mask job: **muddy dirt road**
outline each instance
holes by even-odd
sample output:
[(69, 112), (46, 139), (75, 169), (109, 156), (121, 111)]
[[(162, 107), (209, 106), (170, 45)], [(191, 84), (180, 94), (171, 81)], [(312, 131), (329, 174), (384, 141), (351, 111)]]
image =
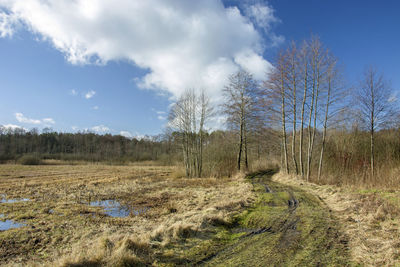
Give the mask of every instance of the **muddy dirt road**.
[(223, 226), (211, 241), (207, 240), (189, 251), (186, 263), (194, 263), (205, 266), (350, 266), (348, 241), (330, 210), (315, 196), (303, 191), (298, 187), (285, 185), (280, 183), (271, 181), (271, 177), (275, 172), (270, 170), (250, 175), (246, 178), (251, 182), (258, 197), (252, 206), (242, 213), (235, 217), (231, 225)]

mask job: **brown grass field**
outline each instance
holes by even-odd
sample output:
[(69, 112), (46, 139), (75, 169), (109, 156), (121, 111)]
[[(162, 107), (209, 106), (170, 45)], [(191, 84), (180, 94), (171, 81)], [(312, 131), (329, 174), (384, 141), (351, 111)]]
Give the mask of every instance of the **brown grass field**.
[[(249, 183), (245, 183), (242, 179), (219, 179), (209, 178), (193, 179), (179, 178), (179, 170), (172, 167), (146, 166), (71, 165), (51, 165), (38, 166), (0, 165), (0, 194), (5, 194), (7, 199), (16, 199), (27, 198), (31, 200), (12, 203), (0, 203), (0, 214), (4, 214), (0, 220), (13, 220), (26, 226), (0, 232), (0, 265), (23, 266), (96, 266), (100, 265), (113, 266), (126, 266), (123, 264), (157, 264), (157, 251), (172, 241), (187, 237), (192, 232), (200, 232), (206, 228), (207, 223), (214, 220), (222, 221), (238, 212), (255, 199)], [(107, 216), (103, 208), (88, 205), (91, 201), (114, 200), (133, 210), (128, 216), (123, 218)], [(136, 215), (135, 210), (147, 210)]]

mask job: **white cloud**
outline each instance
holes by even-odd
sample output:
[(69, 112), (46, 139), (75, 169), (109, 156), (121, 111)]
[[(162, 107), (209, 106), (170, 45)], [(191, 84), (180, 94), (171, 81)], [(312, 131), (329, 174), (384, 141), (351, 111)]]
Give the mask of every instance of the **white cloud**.
[(244, 8), (244, 12), (246, 16), (253, 20), (255, 25), (267, 31), (271, 30), (271, 24), (274, 23), (279, 22), (279, 19), (275, 17), (274, 13), (274, 9), (265, 3), (261, 2), (257, 2), (259, 3), (249, 4), (245, 4)]
[(71, 129), (74, 131), (78, 130), (80, 128), (76, 126), (72, 126)]
[(99, 126), (95, 126), (90, 129), (97, 133), (108, 133), (110, 132), (110, 128), (106, 126), (102, 125), (97, 125)]
[[(271, 25), (277, 21), (271, 8), (265, 5), (251, 6), (244, 16), (237, 7), (225, 7), (221, 0), (184, 1), (180, 0), (65, 0), (52, 1), (36, 0), (0, 0), (0, 7), (31, 31), (50, 43), (65, 55), (67, 60), (73, 64), (104, 64), (112, 60), (127, 60), (139, 67), (150, 71), (145, 76), (137, 79), (139, 86), (143, 88), (161, 90), (177, 97), (187, 88), (204, 88), (213, 98), (221, 96), (221, 90), (226, 83), (227, 76), (240, 67), (246, 67), (258, 77), (269, 70), (270, 65), (262, 56), (264, 50), (263, 37), (258, 29), (260, 25), (266, 28), (271, 39), (278, 39), (271, 32)], [(0, 30), (1, 35), (7, 35), (7, 30), (15, 24), (3, 19), (4, 26)], [(248, 67), (255, 61), (257, 66)], [(87, 98), (94, 96), (90, 93)]]
[(100, 108), (97, 106), (98, 105), (92, 107), (93, 110), (98, 110)]
[(245, 2), (243, 5), (243, 9), (245, 14), (253, 23), (257, 28), (264, 32), (267, 37), (271, 43), (269, 46), (276, 46), (284, 42), (284, 37), (276, 34), (272, 32), (272, 25), (282, 22), (275, 16), (275, 10), (264, 1), (259, 1), (254, 2), (253, 4), (249, 4)]
[(72, 89), (71, 91), (71, 95), (75, 96), (79, 93), (74, 89)]
[(133, 136), (130, 132), (126, 131), (122, 131), (121, 130), (120, 135), (125, 137), (128, 138), (132, 138)]
[(55, 124), (55, 123), (54, 119), (50, 118), (44, 118), (43, 120), (42, 118), (42, 123), (45, 124)]
[(92, 98), (96, 93), (94, 90), (92, 90), (88, 91), (85, 95), (85, 98), (88, 99)]
[(22, 113), (15, 113), (15, 116), (18, 122), (30, 124), (34, 124), (38, 125), (42, 123), (41, 120), (33, 119), (25, 117)]
[(55, 123), (54, 119), (50, 118), (46, 118), (42, 119), (43, 120), (29, 118), (25, 116), (21, 113), (15, 113), (15, 117), (18, 122), (22, 123), (38, 125), (45, 125), (47, 126), (51, 124), (55, 124)]
[(20, 126), (12, 124), (8, 124), (4, 125), (0, 125), (0, 127), (4, 132), (4, 130), (6, 131), (10, 130), (21, 129), (26, 130), (26, 129)]
[(5, 38), (3, 37), (12, 36), (14, 32), (14, 28), (18, 25), (18, 17), (12, 14), (8, 14), (3, 12), (0, 12), (0, 37)]

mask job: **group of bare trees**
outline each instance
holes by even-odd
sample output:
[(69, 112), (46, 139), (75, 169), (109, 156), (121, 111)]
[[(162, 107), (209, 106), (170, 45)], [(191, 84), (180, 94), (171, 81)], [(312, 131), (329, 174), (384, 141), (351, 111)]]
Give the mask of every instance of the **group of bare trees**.
[[(305, 41), (299, 46), (293, 43), (286, 49), (279, 53), (273, 72), (269, 75), (269, 79), (264, 84), (264, 89), (271, 100), (275, 99), (269, 109), (279, 115), (281, 128), (282, 150), (282, 168), (286, 173), (293, 172), (309, 180), (312, 172), (313, 166), (317, 165), (317, 175), (318, 181), (322, 174), (327, 133), (328, 128), (338, 124), (342, 120), (346, 120), (358, 125), (367, 130), (370, 135), (370, 165), (371, 177), (374, 177), (374, 154), (375, 132), (393, 124), (398, 113), (395, 107), (396, 98), (393, 94), (390, 86), (380, 73), (373, 67), (367, 68), (359, 85), (354, 87), (346, 87), (343, 82), (343, 76), (336, 59), (328, 49), (323, 46), (317, 37), (313, 37), (309, 41)], [(319, 148), (319, 157), (316, 164), (312, 165), (315, 149)], [(288, 142), (291, 141), (291, 165), (289, 161)], [(316, 133), (320, 135), (316, 146)], [(297, 143), (297, 134), (299, 134), (299, 142)], [(298, 152), (298, 160), (296, 156)]]
[(199, 94), (193, 89), (185, 91), (178, 100), (171, 108), (169, 116), (169, 122), (171, 127), (175, 128), (178, 132), (182, 149), (184, 165), (187, 177), (201, 177), (203, 165), (203, 151), (205, 131), (205, 124), (212, 113), (212, 109), (209, 98), (203, 91)]
[[(281, 51), (278, 56), (275, 67), (268, 79), (264, 84), (264, 89), (268, 97), (275, 100), (269, 108), (272, 112), (279, 113), (281, 129), (282, 147), (282, 165), (285, 172), (289, 173), (291, 166), (296, 175), (306, 176), (307, 180), (311, 177), (313, 154), (315, 150), (315, 139), (318, 128), (322, 128), (323, 135), (320, 150), (320, 157), (318, 167), (318, 176), (321, 175), (325, 144), (326, 132), (331, 116), (343, 107), (333, 104), (344, 97), (344, 92), (336, 59), (321, 43), (318, 38), (314, 37), (309, 41), (305, 41), (299, 46), (293, 42), (287, 49)], [(287, 129), (291, 130), (291, 158), (292, 164), (289, 164), (288, 146), (289, 138)], [(297, 134), (299, 134), (299, 141), (297, 144)]]
[[(397, 113), (394, 107), (395, 98), (389, 86), (382, 76), (372, 66), (367, 70), (359, 86), (355, 87), (345, 87), (343, 80), (343, 75), (337, 60), (329, 50), (323, 46), (318, 37), (314, 37), (299, 44), (293, 42), (286, 48), (281, 50), (271, 72), (266, 75), (265, 81), (258, 81), (248, 72), (242, 69), (229, 76), (229, 81), (223, 90), (224, 102), (221, 107), (223, 113), (227, 120), (228, 130), (237, 136), (237, 142), (231, 145), (235, 146), (237, 171), (249, 170), (249, 150), (251, 139), (259, 141), (263, 131), (280, 132), (281, 148), (281, 168), (284, 172), (298, 175), (309, 180), (313, 172), (320, 179), (322, 173), (329, 129), (343, 121), (350, 121), (354, 124), (362, 125), (370, 133), (370, 162), (371, 176), (374, 176), (374, 152), (375, 132), (390, 124)], [(187, 90), (172, 107), (169, 120), (170, 124), (180, 135), (182, 153), (187, 177), (198, 177), (202, 175), (202, 169), (205, 128), (205, 124), (212, 114), (210, 102), (204, 92), (198, 94), (193, 90)]]

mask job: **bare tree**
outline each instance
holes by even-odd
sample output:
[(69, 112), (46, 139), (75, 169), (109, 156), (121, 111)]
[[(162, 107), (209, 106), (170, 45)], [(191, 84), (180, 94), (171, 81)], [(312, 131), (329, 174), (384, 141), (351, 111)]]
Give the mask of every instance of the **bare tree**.
[(394, 105), (395, 99), (392, 94), (392, 89), (385, 80), (382, 74), (380, 74), (372, 65), (366, 69), (357, 94), (357, 98), (359, 106), (359, 111), (360, 119), (369, 131), (370, 135), (370, 155), (371, 177), (374, 177), (375, 164), (374, 155), (375, 133), (378, 129), (382, 128), (391, 123), (395, 114)]
[(204, 128), (206, 122), (212, 112), (209, 99), (203, 91), (198, 96), (193, 89), (190, 90), (186, 90), (178, 100), (171, 108), (169, 116), (169, 122), (170, 126), (177, 130), (180, 134), (183, 157), (187, 177), (201, 177), (202, 171), (204, 136), (205, 129)]
[[(351, 88), (346, 88), (343, 84), (342, 74), (337, 65), (337, 61), (332, 55), (328, 55), (327, 63), (328, 67), (326, 73), (324, 77), (324, 84), (323, 93), (325, 93), (323, 100), (324, 100), (325, 109), (323, 123), (323, 129), (319, 162), (318, 169), (318, 181), (320, 180), (322, 172), (323, 159), (324, 155), (328, 125), (331, 120), (335, 123), (341, 122), (337, 115), (343, 112), (346, 108), (347, 101), (347, 97)], [(332, 119), (337, 116), (335, 120)]]
[(311, 72), (311, 98), (309, 108), (308, 136), (309, 138), (308, 143), (307, 166), (307, 182), (310, 178), (311, 172), (311, 167), (314, 145), (315, 138), (317, 127), (318, 112), (320, 108), (319, 104), (321, 87), (322, 83), (327, 72), (328, 63), (327, 59), (328, 51), (324, 49), (318, 37), (313, 37), (309, 46), (310, 50), (310, 54), (311, 66), (310, 70)]
[(288, 74), (287, 72), (288, 85), (290, 88), (292, 107), (291, 105), (292, 111), (292, 138), (291, 153), (293, 164), (295, 170), (296, 176), (299, 173), (298, 168), (296, 156), (296, 141), (297, 109), (297, 101), (298, 101), (296, 97), (299, 80), (299, 66), (298, 54), (296, 45), (293, 41), (290, 47), (287, 52), (287, 60)]
[(269, 74), (268, 79), (264, 84), (264, 88), (263, 89), (265, 98), (271, 99), (273, 100), (266, 105), (268, 105), (267, 109), (279, 115), (277, 118), (279, 117), (281, 129), (281, 164), (285, 172), (289, 173), (288, 153), (287, 142), (287, 132), (286, 128), (287, 120), (286, 122), (287, 112), (287, 99), (288, 87), (287, 83), (288, 79), (287, 72), (288, 74), (287, 61), (287, 55), (285, 51), (281, 51), (278, 56), (278, 58), (275, 67), (271, 73)]
[(224, 113), (226, 114), (229, 127), (237, 131), (239, 137), (237, 163), (237, 168), (240, 172), (243, 159), (247, 170), (249, 165), (248, 160), (248, 131), (252, 123), (252, 120), (257, 110), (256, 105), (256, 95), (258, 86), (251, 74), (244, 70), (240, 70), (229, 77), (229, 84), (224, 89), (225, 104), (223, 105)]
[(303, 78), (303, 93), (301, 109), (300, 126), (299, 149), (299, 159), (300, 173), (302, 177), (304, 177), (304, 173), (303, 152), (303, 138), (304, 132), (305, 110), (307, 97), (309, 74), (309, 64), (308, 60), (309, 56), (308, 42), (304, 41), (301, 48), (300, 53), (300, 63), (301, 67), (300, 68), (301, 74)]

